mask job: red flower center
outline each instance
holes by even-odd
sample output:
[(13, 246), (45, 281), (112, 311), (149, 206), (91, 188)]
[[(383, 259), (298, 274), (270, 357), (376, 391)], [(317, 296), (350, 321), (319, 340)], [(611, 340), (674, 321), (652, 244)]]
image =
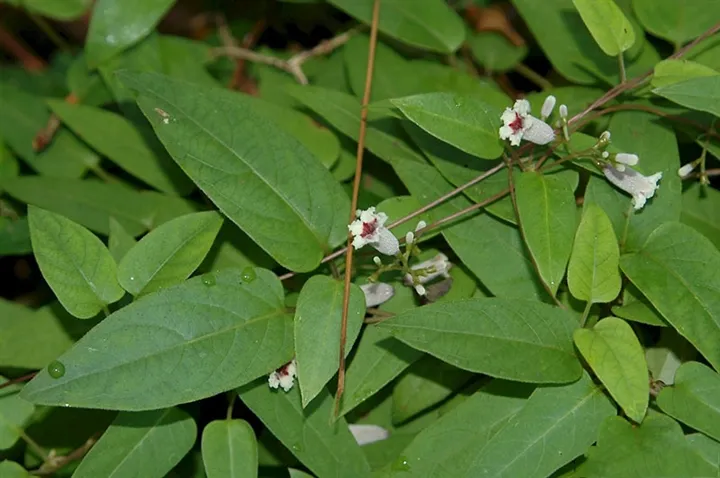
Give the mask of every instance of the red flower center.
[(289, 370), (288, 372), (289, 367), (291, 364), (291, 362), (288, 362), (288, 363), (277, 369), (276, 371), (278, 374), (279, 375), (284, 377), (289, 375)]
[(363, 225), (363, 229), (361, 235), (364, 238), (374, 233), (376, 229), (377, 225), (377, 219), (373, 219), (373, 221), (369, 222), (364, 222)]
[(512, 128), (513, 132), (516, 132), (523, 128), (523, 119), (516, 111), (515, 116), (515, 120), (508, 125)]

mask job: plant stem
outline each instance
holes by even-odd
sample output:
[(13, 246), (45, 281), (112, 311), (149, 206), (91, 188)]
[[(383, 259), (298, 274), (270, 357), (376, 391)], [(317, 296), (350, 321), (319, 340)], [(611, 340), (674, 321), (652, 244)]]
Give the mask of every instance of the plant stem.
[(521, 75), (527, 79), (533, 82), (543, 90), (547, 90), (553, 88), (552, 83), (542, 76), (522, 63), (519, 63), (514, 66), (514, 70)]
[(620, 52), (618, 56), (618, 62), (620, 77), (620, 83), (623, 84), (627, 81), (626, 74), (626, 72), (624, 60), (624, 56), (623, 52)]
[(227, 410), (226, 417), (227, 421), (232, 419), (232, 414), (235, 401), (238, 395), (236, 391), (232, 391)]
[[(370, 99), (373, 78), (375, 50), (377, 42), (380, 7), (380, 0), (374, 0), (365, 84), (360, 117), (360, 125), (356, 158), (356, 165), (351, 202), (349, 223), (354, 220), (358, 202), (359, 191), (362, 177), (362, 172), (367, 126), (368, 106)], [(345, 269), (341, 330), (340, 334), (338, 380), (335, 401), (334, 415), (338, 417), (345, 381), (345, 350), (347, 335), (348, 312), (352, 274), (353, 250), (352, 244), (353, 238), (349, 232), (348, 235)]]
[(44, 461), (47, 461), (49, 455), (48, 452), (21, 429), (18, 429), (18, 432), (21, 438), (25, 441), (29, 448), (36, 456)]
[(70, 52), (71, 48), (69, 44), (61, 37), (43, 17), (30, 13), (28, 15), (32, 21), (36, 24), (51, 41), (56, 47), (64, 52)]
[(585, 307), (580, 323), (580, 327), (583, 328), (585, 327), (586, 323), (588, 317), (593, 304), (592, 301), (588, 300)]

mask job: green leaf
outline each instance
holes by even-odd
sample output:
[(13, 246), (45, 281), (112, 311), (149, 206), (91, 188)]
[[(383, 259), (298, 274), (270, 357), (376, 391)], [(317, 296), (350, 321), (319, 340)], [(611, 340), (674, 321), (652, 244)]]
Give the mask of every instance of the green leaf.
[(512, 43), (502, 34), (492, 31), (482, 31), (471, 34), (467, 40), (469, 46), (474, 57), (480, 65), (490, 72), (503, 72), (512, 69), (526, 57), (528, 52), (527, 45), (516, 46)]
[(88, 10), (93, 0), (66, 0), (62, 1), (52, 0), (19, 0), (23, 5), (28, 10), (54, 19), (64, 21), (76, 19)]
[(62, 215), (100, 234), (109, 235), (109, 218), (114, 217), (131, 235), (135, 236), (168, 220), (194, 211), (196, 207), (191, 203), (178, 198), (150, 191), (139, 192), (120, 184), (103, 183), (95, 180), (75, 180), (34, 176), (24, 176), (4, 183), (7, 193), (19, 200)]
[(52, 360), (72, 346), (76, 340), (96, 324), (95, 320), (78, 321), (67, 313), (57, 302), (34, 310), (28, 308), (12, 302), (0, 299), (0, 328), (3, 332), (0, 336), (0, 367), (6, 367), (28, 369), (39, 369), (44, 367)]
[(720, 376), (708, 367), (698, 362), (687, 362), (679, 367), (674, 378), (674, 385), (666, 387), (661, 391), (657, 398), (657, 403), (661, 410), (679, 421), (710, 436), (716, 440), (720, 439), (720, 402), (718, 393), (720, 389)]
[(720, 74), (717, 75), (698, 77), (654, 89), (653, 92), (676, 103), (694, 110), (702, 111), (710, 113), (716, 116), (720, 116)]
[[(599, 388), (593, 384), (589, 376), (584, 372), (581, 379), (571, 384), (560, 387), (540, 387), (536, 389), (519, 412), (510, 418), (484, 446), (468, 450), (469, 456), (460, 458), (457, 463), (452, 465), (445, 476), (490, 477), (515, 476), (544, 478), (585, 452), (595, 440), (603, 420), (615, 414), (615, 409)], [(552, 449), (554, 453), (547, 453), (548, 449)]]
[(25, 163), (38, 173), (49, 176), (67, 178), (77, 178), (82, 176), (89, 167), (96, 165), (100, 158), (66, 129), (61, 127), (53, 137), (52, 141), (43, 152), (35, 152), (32, 146), (34, 139), (38, 132), (47, 126), (50, 113), (41, 97), (32, 95), (10, 85), (0, 82), (0, 102), (3, 106), (0, 110), (0, 133), (7, 144)]
[(118, 266), (117, 275), (120, 284), (126, 290), (135, 296), (155, 291), (181, 282), (191, 275), (204, 259), (221, 227), (223, 220), (216, 212), (199, 212), (178, 217), (162, 225), (149, 233), (127, 252)]
[(670, 41), (678, 47), (684, 43), (696, 37), (714, 25), (720, 17), (720, 6), (717, 2), (704, 0), (685, 0), (678, 2), (671, 0), (633, 0), (633, 9), (645, 29), (652, 34)]
[(74, 105), (58, 100), (49, 100), (48, 104), (55, 114), (70, 128), (97, 151), (129, 173), (155, 188), (166, 193), (183, 195), (192, 191), (193, 185), (172, 160), (165, 153), (157, 154), (148, 146), (138, 130), (130, 122), (120, 115), (94, 107), (79, 105)]
[[(160, 139), (178, 164), (226, 215), (283, 266), (295, 271), (308, 271), (317, 267), (326, 250), (346, 240), (349, 199), (326, 169), (313, 158), (301, 144), (261, 116), (253, 114), (247, 100), (237, 93), (215, 89), (198, 90), (196, 86), (155, 74), (132, 74), (127, 72), (121, 75), (124, 83), (140, 92), (138, 103)], [(227, 117), (237, 118), (231, 126), (226, 122)], [(272, 219), (266, 215), (272, 210)]]
[(44, 278), (66, 310), (76, 317), (85, 319), (93, 317), (108, 305), (120, 299), (124, 294), (116, 277), (117, 266), (111, 255), (99, 238), (83, 227), (60, 215), (30, 205), (28, 212), (30, 230), (34, 254)]
[(604, 53), (610, 56), (617, 56), (632, 47), (635, 42), (635, 33), (632, 25), (613, 0), (573, 0), (573, 3), (591, 34)]
[(94, 68), (120, 53), (127, 48), (141, 40), (149, 34), (173, 5), (174, 0), (99, 0), (94, 6), (92, 15), (90, 20), (85, 49), (88, 66)]
[(376, 393), (422, 356), (422, 353), (393, 338), (388, 331), (380, 327), (371, 325), (364, 329), (359, 339), (355, 352), (346, 370), (345, 389), (343, 394), (340, 415), (343, 416)]
[(399, 379), (393, 388), (392, 397), (392, 419), (395, 424), (401, 423), (444, 400), (461, 386), (469, 381), (473, 375), (465, 371), (447, 364), (430, 356), (425, 356), (420, 360), (413, 364), (404, 376)]
[(657, 121), (656, 116), (640, 111), (627, 111), (613, 115), (609, 129), (613, 132), (612, 139), (614, 145), (621, 151), (637, 154), (640, 159), (639, 165), (633, 168), (647, 176), (661, 171), (663, 175), (655, 195), (640, 211), (631, 211), (631, 197), (613, 186), (603, 178), (592, 186), (594, 190), (590, 200), (602, 208), (608, 215), (615, 228), (615, 232), (620, 242), (620, 252), (633, 251), (639, 249), (655, 229), (663, 223), (679, 220), (682, 206), (682, 182), (677, 172), (680, 165), (676, 134), (673, 129)]
[(185, 412), (176, 407), (142, 412), (121, 412), (100, 439), (87, 454), (73, 475), (77, 478), (91, 478), (103, 476), (120, 478), (142, 476), (165, 476), (182, 458), (191, 448), (195, 442), (197, 431), (193, 418)]
[(256, 438), (251, 426), (245, 420), (216, 420), (211, 422), (204, 428), (202, 436), (202, 456), (206, 474), (208, 478), (257, 478), (258, 466), (258, 454)]
[(622, 306), (613, 306), (612, 309), (613, 314), (624, 319), (649, 325), (660, 327), (668, 327), (667, 323), (652, 305), (632, 283), (628, 283), (623, 291)]
[(720, 468), (720, 443), (706, 436), (699, 433), (695, 433), (684, 436), (692, 449), (715, 468)]
[(23, 390), (25, 397), (34, 403), (135, 411), (162, 408), (205, 398), (244, 384), (275, 369), (292, 358), (292, 322), (284, 310), (282, 284), (271, 271), (254, 269), (256, 278), (250, 281), (239, 271), (230, 269), (214, 274), (215, 284), (205, 284), (201, 278), (191, 279), (179, 285), (150, 294), (110, 315), (88, 333), (70, 350), (57, 359), (65, 365), (66, 374), (56, 380), (43, 370)]
[(568, 286), (573, 296), (578, 299), (594, 303), (600, 302), (605, 303), (613, 301), (619, 293), (621, 288), (621, 279), (619, 271), (619, 250), (611, 221), (603, 210), (594, 203), (587, 203), (584, 209), (582, 218), (576, 234), (568, 269)]
[(638, 252), (622, 256), (620, 262), (621, 268), (631, 281), (674, 328), (691, 342), (705, 357), (715, 369), (720, 368), (720, 350), (717, 346), (720, 340), (720, 302), (716, 299), (720, 286), (720, 277), (715, 272), (720, 269), (720, 252), (703, 236), (689, 227), (678, 223), (668, 223), (658, 228)]
[(573, 244), (573, 239), (576, 223), (576, 211), (574, 189), (564, 176), (548, 176), (535, 172), (524, 172), (515, 177), (515, 190), (518, 214), (522, 227), (524, 238), (538, 268), (540, 275), (552, 292), (556, 294), (564, 275)]
[(351, 478), (369, 476), (370, 468), (361, 449), (350, 432), (343, 417), (331, 422), (333, 410), (333, 399), (327, 390), (322, 391), (312, 407), (303, 410), (299, 388), (295, 386), (287, 393), (281, 390), (273, 390), (268, 387), (267, 382), (264, 378), (237, 391), (241, 399), (283, 445), (318, 477), (339, 476)]
[(126, 254), (137, 242), (133, 236), (128, 233), (118, 221), (117, 222), (112, 216), (110, 219), (110, 232), (108, 242), (108, 249), (118, 265)]
[(74, 59), (68, 69), (66, 79), (67, 90), (77, 98), (81, 104), (92, 106), (101, 106), (112, 102), (112, 94), (101, 78), (99, 72), (90, 70), (87, 65), (85, 54), (79, 53)]
[(449, 93), (430, 93), (391, 100), (392, 104), (399, 108), (406, 117), (432, 135), (470, 154), (485, 159), (495, 159), (504, 151), (498, 133), (501, 112), (476, 97), (465, 96)]
[(679, 425), (669, 417), (659, 414), (655, 414), (646, 418), (641, 425), (634, 425), (620, 417), (611, 417), (606, 420), (601, 428), (597, 446), (590, 448), (587, 458), (578, 468), (579, 476), (590, 478), (612, 477), (635, 478), (659, 477), (670, 478), (707, 477), (716, 476), (717, 470), (692, 450), (685, 438)]
[[(442, 0), (392, 0), (381, 3), (380, 7), (378, 27), (379, 31), (391, 37), (413, 46), (441, 53), (452, 53), (460, 46), (464, 39), (464, 29), (461, 18)], [(370, 24), (372, 19), (373, 0), (328, 0), (331, 4), (366, 24)]]
[(4, 217), (0, 217), (0, 256), (23, 255), (30, 254), (32, 251), (28, 221), (26, 217), (15, 219)]
[[(575, 8), (573, 0), (547, 0), (540, 2), (533, 0), (514, 0), (513, 4), (527, 24), (531, 32), (550, 61), (560, 74), (573, 82), (586, 85), (596, 84), (600, 80), (606, 83), (615, 84), (619, 82), (619, 77), (617, 59), (609, 57), (600, 48), (584, 23), (582, 18)], [(643, 33), (639, 28), (635, 35), (642, 43), (639, 53), (635, 57), (626, 59), (627, 77), (633, 77), (639, 75), (652, 68), (661, 58), (649, 42), (645, 42)]]
[(513, 415), (522, 409), (533, 390), (531, 385), (498, 380), (494, 380), (419, 433), (390, 468), (388, 476), (434, 478), (446, 476), (461, 476), (453, 473), (462, 465), (467, 465), (477, 451), (483, 449)]
[[(34, 406), (19, 396), (21, 385), (15, 384), (0, 389), (0, 450), (11, 448), (23, 433), (23, 429), (26, 423), (34, 412)], [(5, 384), (8, 380), (0, 375), (0, 384)]]
[[(317, 275), (310, 278), (305, 284), (300, 292), (294, 317), (294, 339), (299, 380), (303, 407), (307, 406), (325, 387), (326, 383), (335, 375), (338, 366), (341, 320), (343, 305), (343, 283), (329, 277)], [(348, 309), (345, 355), (349, 354), (360, 331), (365, 313), (365, 301), (363, 291), (357, 286), (351, 285)]]
[(629, 418), (639, 423), (643, 421), (648, 405), (649, 391), (648, 370), (642, 346), (629, 325), (621, 319), (609, 317), (600, 321), (591, 329), (579, 329), (574, 332), (574, 342), (578, 349), (594, 372), (621, 407)]
[(705, 187), (697, 183), (695, 183), (685, 190), (682, 197), (682, 207), (681, 222), (692, 227), (696, 230), (700, 232), (711, 241), (720, 250), (720, 191), (710, 187)]
[[(388, 217), (387, 224), (391, 223), (421, 208), (420, 202), (414, 196), (396, 196), (384, 200), (377, 204), (377, 210), (385, 213)], [(392, 229), (393, 233), (398, 237), (405, 237), (406, 233), (415, 230), (418, 222), (422, 220), (429, 224), (432, 222), (428, 213), (424, 213), (409, 221), (397, 226)], [(431, 230), (421, 236), (420, 240), (426, 240), (437, 235), (438, 230)]]
[(655, 66), (653, 75), (651, 79), (651, 86), (658, 88), (695, 78), (717, 75), (720, 74), (715, 70), (702, 64), (687, 60), (682, 60), (668, 59), (660, 62)]
[(663, 328), (660, 333), (660, 340), (652, 347), (647, 348), (645, 354), (648, 365), (648, 369), (652, 375), (653, 379), (662, 381), (666, 385), (671, 385), (675, 383), (676, 372), (683, 363), (696, 359), (698, 354), (694, 347), (685, 339), (681, 336), (672, 328)]
[[(572, 343), (572, 332), (578, 323), (563, 310), (535, 301), (515, 299), (473, 299), (448, 303), (438, 303), (403, 313), (378, 325), (390, 331), (395, 337), (413, 347), (431, 354), (451, 364), (467, 370), (500, 378), (536, 383), (562, 383), (576, 380), (581, 372), (581, 366), (574, 354)], [(537, 323), (542, 323), (542, 327), (533, 327)]]
[(0, 461), (0, 476), (7, 478), (31, 478), (32, 475), (24, 468), (19, 464), (15, 462), (7, 460)]

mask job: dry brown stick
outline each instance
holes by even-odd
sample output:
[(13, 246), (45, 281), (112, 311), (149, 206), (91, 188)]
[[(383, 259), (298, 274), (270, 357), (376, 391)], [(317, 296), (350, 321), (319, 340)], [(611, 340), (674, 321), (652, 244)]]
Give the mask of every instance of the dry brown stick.
[[(37, 133), (33, 139), (32, 146), (33, 151), (40, 152), (48, 147), (57, 131), (61, 125), (61, 122), (59, 118), (55, 113), (51, 113), (46, 126)], [(76, 104), (79, 102), (79, 98), (73, 93), (71, 93), (66, 96), (65, 101), (70, 104)]]
[[(380, 5), (380, 0), (374, 0), (365, 84), (361, 110), (359, 135), (356, 156), (356, 166), (354, 179), (349, 222), (354, 220), (358, 202), (358, 198), (361, 181), (367, 124), (368, 108), (372, 86), (375, 51), (377, 42)], [(335, 401), (335, 417), (339, 414), (341, 400), (345, 383), (345, 351), (347, 336), (347, 327), (350, 290), (352, 275), (353, 250), (351, 246), (353, 237), (348, 233), (344, 282), (344, 287), (339, 352), (338, 380)]]
[(21, 62), (24, 69), (35, 72), (43, 70), (47, 67), (47, 63), (30, 50), (30, 48), (0, 25), (0, 50), (4, 51)]
[(54, 475), (59, 470), (70, 463), (82, 459), (87, 454), (97, 441), (99, 438), (99, 432), (89, 438), (85, 443), (65, 456), (54, 457), (44, 464), (37, 470), (31, 473), (36, 476), (47, 476)]
[(8, 381), (1, 384), (0, 385), (0, 389), (7, 387), (8, 387), (14, 384), (21, 383), (31, 380), (38, 372), (34, 372), (17, 378), (9, 380)]

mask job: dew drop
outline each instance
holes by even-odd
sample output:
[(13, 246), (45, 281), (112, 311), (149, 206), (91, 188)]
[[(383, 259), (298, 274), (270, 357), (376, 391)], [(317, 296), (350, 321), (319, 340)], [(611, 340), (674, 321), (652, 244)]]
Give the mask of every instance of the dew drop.
[(128, 279), (131, 281), (134, 281), (135, 280), (134, 276), (132, 276)]
[(406, 457), (405, 456), (401, 456), (392, 464), (391, 469), (394, 471), (410, 471), (410, 466)]
[(64, 364), (59, 361), (55, 360), (50, 363), (47, 368), (48, 372), (51, 377), (56, 379), (64, 376), (65, 372), (65, 368)]
[(216, 280), (214, 275), (210, 274), (207, 274), (202, 277), (202, 283), (206, 286), (211, 287), (209, 286), (213, 286), (216, 284)]
[(244, 283), (250, 283), (255, 280), (256, 276), (255, 270), (251, 267), (247, 267), (242, 270), (241, 274), (241, 278)]

